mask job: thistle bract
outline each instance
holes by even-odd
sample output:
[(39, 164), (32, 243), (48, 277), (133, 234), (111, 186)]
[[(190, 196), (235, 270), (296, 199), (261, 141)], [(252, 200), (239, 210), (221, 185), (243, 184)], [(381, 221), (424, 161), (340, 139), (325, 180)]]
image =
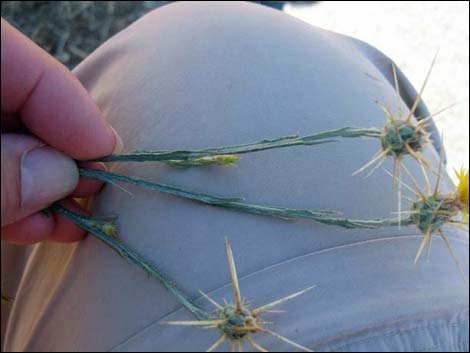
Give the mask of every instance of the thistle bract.
[(452, 221), (460, 213), (460, 208), (455, 198), (450, 195), (440, 196), (442, 195), (432, 195), (417, 201), (413, 204), (412, 209), (413, 212), (411, 216), (412, 220), (423, 233), (433, 233), (441, 229), (446, 224)]
[(237, 340), (242, 339), (249, 333), (256, 333), (256, 320), (249, 311), (244, 306), (240, 312), (238, 312), (235, 306), (228, 306), (223, 308), (223, 309), (218, 315), (223, 322), (218, 327), (219, 330), (226, 335), (229, 339), (233, 340)]
[(398, 157), (410, 154), (409, 149), (410, 148), (415, 152), (421, 151), (426, 142), (426, 132), (419, 126), (410, 121), (393, 120), (395, 121), (388, 121), (385, 126), (382, 133), (381, 138), (382, 149), (387, 152), (388, 156)]

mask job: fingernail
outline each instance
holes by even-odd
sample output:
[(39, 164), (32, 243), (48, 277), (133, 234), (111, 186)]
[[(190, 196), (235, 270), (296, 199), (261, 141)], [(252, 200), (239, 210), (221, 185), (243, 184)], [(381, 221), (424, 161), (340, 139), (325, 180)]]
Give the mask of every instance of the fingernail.
[(47, 205), (64, 197), (74, 190), (78, 182), (79, 177), (78, 170), (76, 163), (69, 157), (48, 146), (42, 146), (25, 152), (22, 156), (21, 161), (20, 173), (21, 191), (21, 206), (27, 208), (33, 208), (43, 205)]
[(113, 132), (115, 136), (115, 144), (113, 152), (113, 154), (117, 154), (123, 151), (124, 147), (124, 145), (122, 139), (114, 128), (112, 126), (110, 127)]

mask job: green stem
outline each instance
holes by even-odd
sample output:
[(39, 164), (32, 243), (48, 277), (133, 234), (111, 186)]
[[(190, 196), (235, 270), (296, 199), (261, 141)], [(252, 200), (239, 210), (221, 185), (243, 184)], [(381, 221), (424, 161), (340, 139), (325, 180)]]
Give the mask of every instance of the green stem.
[(238, 210), (244, 212), (274, 217), (284, 219), (310, 219), (324, 224), (337, 226), (349, 229), (357, 228), (368, 229), (374, 229), (385, 226), (391, 226), (401, 224), (405, 225), (411, 224), (409, 219), (400, 220), (398, 219), (355, 220), (333, 217), (337, 212), (319, 210), (297, 209), (249, 204), (241, 202), (242, 198), (224, 198), (204, 193), (200, 193), (186, 190), (172, 186), (155, 183), (122, 175), (100, 170), (85, 168), (79, 168), (81, 177), (91, 178), (113, 184), (117, 181), (131, 184), (175, 195), (213, 206), (230, 209)]
[(132, 178), (122, 175), (100, 170), (88, 168), (79, 168), (80, 175), (81, 177), (90, 178), (113, 184), (117, 181), (127, 183), (146, 188), (151, 189), (185, 198), (194, 200), (208, 204), (217, 203), (241, 201), (243, 198), (229, 198), (219, 197), (209, 194), (190, 191), (169, 185), (149, 182), (144, 180)]
[[(243, 154), (273, 149), (304, 145), (314, 145), (333, 142), (332, 138), (340, 137), (345, 138), (370, 137), (380, 137), (381, 132), (376, 129), (367, 129), (346, 127), (340, 129), (332, 130), (300, 137), (297, 135), (288, 136), (270, 140), (264, 140), (247, 144), (197, 150), (154, 151), (137, 151), (125, 154), (115, 155), (111, 155), (101, 158), (90, 160), (87, 161), (104, 162), (134, 162), (157, 161), (175, 164), (182, 164), (182, 161), (225, 155), (226, 156)], [(208, 163), (203, 164), (208, 166)]]
[(72, 220), (76, 224), (83, 229), (87, 231), (113, 249), (121, 256), (142, 269), (151, 276), (155, 278), (168, 290), (175, 296), (177, 300), (199, 320), (207, 320), (212, 318), (211, 314), (192, 301), (189, 296), (179, 289), (169, 277), (149, 262), (141, 255), (124, 244), (115, 238), (109, 235), (96, 224), (104, 222), (93, 218), (84, 216), (71, 211), (55, 203), (47, 209), (60, 214), (61, 214)]

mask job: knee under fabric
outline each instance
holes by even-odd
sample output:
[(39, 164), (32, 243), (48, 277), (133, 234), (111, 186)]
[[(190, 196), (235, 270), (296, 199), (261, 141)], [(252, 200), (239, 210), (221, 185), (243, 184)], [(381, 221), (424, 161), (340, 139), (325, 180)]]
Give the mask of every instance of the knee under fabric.
[[(127, 151), (139, 149), (194, 149), (242, 143), (294, 134), (305, 134), (343, 127), (382, 127), (386, 118), (375, 101), (394, 107), (397, 97), (390, 79), (392, 61), (364, 43), (313, 27), (280, 12), (247, 3), (176, 3), (156, 10), (113, 37), (86, 59), (75, 72), (124, 141)], [(444, 243), (436, 239), (429, 262), (412, 263), (422, 237), (415, 227), (368, 230), (346, 230), (310, 222), (290, 222), (210, 207), (155, 192), (126, 186), (133, 196), (109, 186), (93, 201), (92, 210), (96, 215), (118, 214), (120, 238), (174, 278), (181, 288), (197, 298), (200, 289), (218, 301), (233, 299), (223, 242), (225, 237), (230, 238), (238, 268), (242, 293), (256, 307), (315, 284), (317, 289), (282, 306), (286, 313), (274, 317), (272, 329), (298, 343), (319, 351), (468, 351), (468, 292)], [(159, 283), (125, 261), (92, 236), (77, 245), (41, 244), (35, 247), (26, 266), (11, 313), (4, 342), (4, 350), (63, 351), (77, 350), (148, 351), (202, 351), (218, 338), (215, 331), (161, 324), (165, 321), (188, 320), (192, 317)], [(125, 163), (111, 166), (112, 171), (219, 195), (242, 195), (251, 203), (341, 211), (349, 218), (369, 219), (387, 217), (397, 208), (397, 192), (388, 176), (379, 171), (369, 177), (351, 175), (379, 149), (377, 141), (356, 139), (318, 146), (273, 150), (245, 156), (236, 166), (182, 169), (148, 163)], [(468, 270), (468, 243), (464, 234), (449, 229), (449, 238), (461, 262)], [(286, 345), (261, 334), (257, 341), (270, 350), (292, 350)], [(400, 74), (405, 108), (416, 93)], [(436, 166), (439, 155), (430, 147), (424, 154)], [(408, 166), (417, 177), (422, 174), (414, 162)], [(442, 189), (450, 187), (447, 177)]]

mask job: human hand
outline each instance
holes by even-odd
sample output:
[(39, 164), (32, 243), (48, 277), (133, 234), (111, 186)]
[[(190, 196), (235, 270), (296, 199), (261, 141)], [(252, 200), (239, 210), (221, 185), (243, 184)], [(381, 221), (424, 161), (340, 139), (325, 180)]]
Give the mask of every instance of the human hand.
[(110, 154), (122, 148), (122, 142), (113, 129), (107, 123), (85, 89), (71, 72), (22, 34), (2, 19), (1, 24), (1, 212), (2, 240), (17, 243), (32, 243), (44, 240), (67, 242), (80, 240), (86, 233), (61, 216), (55, 215), (50, 218), (40, 211), (55, 201), (67, 198), (61, 202), (76, 211), (80, 211), (80, 206), (70, 197), (87, 197), (97, 192), (102, 185), (91, 181), (79, 180), (77, 165), (73, 159), (84, 159), (95, 158)]

